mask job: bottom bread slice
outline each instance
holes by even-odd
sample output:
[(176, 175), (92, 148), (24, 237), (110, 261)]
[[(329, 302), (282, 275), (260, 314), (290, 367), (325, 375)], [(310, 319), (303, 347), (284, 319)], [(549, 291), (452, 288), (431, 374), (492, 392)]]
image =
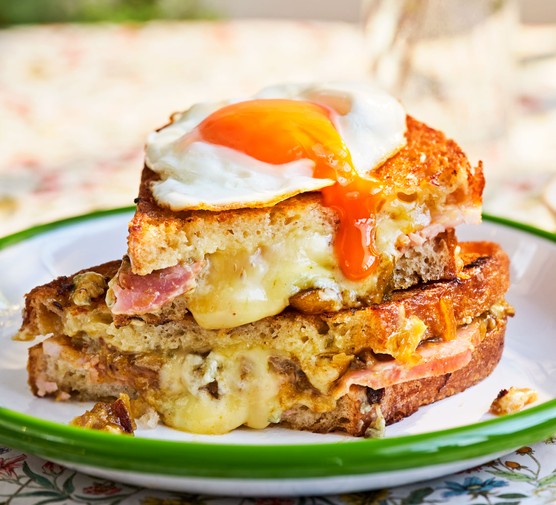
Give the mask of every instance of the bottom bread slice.
[(385, 425), (389, 425), (408, 417), (422, 407), (459, 393), (480, 382), (491, 374), (500, 360), (503, 353), (506, 319), (501, 319), (485, 336), (480, 345), (475, 349), (470, 362), (462, 368), (450, 373), (418, 379), (396, 384), (377, 390), (361, 386), (352, 385), (347, 394), (340, 398), (335, 409), (324, 413), (316, 413), (301, 405), (283, 413), (281, 422), (284, 426), (294, 429), (325, 433), (340, 431), (356, 436), (371, 436), (379, 430), (382, 419)]
[[(293, 429), (324, 433), (339, 431), (355, 436), (371, 436), (380, 430), (381, 423), (388, 425), (412, 414), (421, 407), (460, 392), (481, 381), (492, 372), (500, 359), (503, 350), (506, 316), (489, 320), (489, 326), (472, 353), (470, 361), (464, 366), (452, 372), (409, 380), (377, 389), (360, 385), (350, 385), (346, 393), (336, 400), (333, 407), (323, 411), (300, 404), (288, 405), (273, 422)], [(157, 370), (159, 365), (153, 356), (125, 354), (113, 356), (108, 349), (85, 349), (77, 340), (66, 337), (51, 337), (30, 349), (29, 364), (30, 381), (37, 395), (57, 395), (58, 399), (67, 399), (71, 396), (86, 400), (96, 400), (116, 397), (121, 393), (127, 393), (133, 398), (140, 397), (157, 410), (165, 422), (172, 425), (172, 396), (163, 392), (162, 396), (157, 395), (161, 382)], [(291, 381), (293, 374), (296, 388), (306, 379), (295, 370), (278, 370), (283, 382)], [(218, 393), (210, 390), (209, 383), (203, 386), (218, 401)], [(265, 419), (255, 419), (251, 416), (251, 424), (259, 423), (268, 424)], [(484, 330), (478, 323), (472, 330), (479, 333)], [(236, 417), (233, 412), (225, 412), (232, 418)], [(190, 415), (196, 418), (197, 412)]]

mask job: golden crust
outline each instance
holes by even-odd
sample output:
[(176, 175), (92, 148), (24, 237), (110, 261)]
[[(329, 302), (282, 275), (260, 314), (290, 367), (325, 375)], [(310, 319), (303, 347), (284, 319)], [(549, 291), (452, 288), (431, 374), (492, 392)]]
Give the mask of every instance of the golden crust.
[[(474, 352), (469, 364), (453, 373), (409, 381), (378, 390), (374, 390), (361, 386), (351, 386), (350, 391), (339, 400), (334, 410), (322, 413), (312, 411), (301, 405), (283, 413), (281, 424), (292, 429), (323, 433), (342, 431), (354, 436), (372, 436), (372, 429), (377, 424), (378, 416), (382, 417), (386, 426), (395, 423), (415, 413), (419, 408), (461, 392), (478, 383), (491, 374), (501, 358), (504, 346), (504, 338), (507, 318), (500, 318), (493, 329), (488, 332)], [(374, 410), (376, 405), (380, 410)]]
[[(488, 242), (470, 242), (461, 244), (463, 258), (466, 264), (459, 280), (429, 283), (393, 293), (390, 301), (368, 307), (321, 314), (306, 314), (293, 310), (287, 310), (278, 315), (238, 327), (225, 330), (207, 330), (199, 327), (189, 314), (177, 321), (156, 321), (152, 325), (136, 319), (128, 327), (116, 328), (111, 326), (112, 316), (102, 299), (95, 300), (90, 307), (76, 306), (71, 299), (72, 278), (62, 277), (32, 291), (26, 296), (25, 318), (19, 334), (27, 337), (50, 333), (79, 337), (84, 332), (94, 336), (99, 336), (121, 350), (133, 352), (181, 348), (193, 352), (205, 352), (214, 347), (260, 344), (264, 346), (279, 346), (282, 350), (295, 353), (300, 360), (309, 348), (312, 355), (334, 352), (348, 352), (354, 356), (365, 349), (393, 355), (402, 360), (410, 360), (414, 349), (396, 345), (396, 338), (408, 319), (414, 317), (423, 322), (427, 328), (421, 339), (446, 336), (456, 327), (488, 311), (491, 306), (501, 301), (509, 285), (509, 258), (498, 245)], [(88, 270), (109, 273), (115, 272), (118, 261)]]
[(105, 305), (104, 300), (105, 292), (99, 293), (87, 306), (77, 307), (72, 300), (72, 296), (75, 289), (74, 278), (80, 274), (90, 272), (99, 273), (107, 283), (118, 271), (121, 261), (115, 260), (95, 267), (82, 270), (71, 276), (61, 276), (47, 284), (35, 287), (25, 296), (25, 304), (23, 312), (23, 321), (20, 329), (16, 337), (21, 340), (31, 340), (38, 336), (50, 333), (60, 334), (63, 329), (63, 320), (65, 311), (70, 307), (82, 312), (89, 312), (95, 309), (100, 305)]
[[(314, 226), (320, 225), (326, 233), (334, 234), (339, 222), (338, 217), (333, 210), (322, 205), (320, 192), (299, 194), (270, 207), (252, 209), (252, 208), (215, 212), (201, 210), (174, 212), (157, 204), (150, 190), (151, 183), (159, 176), (144, 166), (137, 204), (137, 210), (129, 225), (128, 250), (134, 272), (141, 275), (185, 261), (196, 260), (212, 247), (224, 248), (233, 237), (224, 233), (228, 229), (241, 235), (246, 228), (252, 232), (294, 215)], [(446, 138), (443, 134), (407, 116), (407, 144), (393, 156), (373, 171), (373, 175), (385, 182), (385, 190), (394, 198), (411, 198), (417, 194), (421, 200), (434, 208), (437, 202), (457, 206), (479, 206), (484, 185), (484, 179), (481, 165), (475, 168), (471, 167), (465, 155), (455, 142)], [(221, 234), (221, 242), (192, 246), (203, 232), (207, 234), (210, 229), (210, 234)]]
[[(407, 120), (407, 144), (394, 156), (375, 169), (373, 175), (386, 183), (386, 187), (391, 187), (395, 191), (411, 194), (416, 191), (423, 190), (423, 186), (430, 186), (438, 188), (444, 188), (453, 203), (462, 204), (469, 202), (480, 204), (485, 183), (481, 163), (477, 168), (472, 168), (466, 156), (456, 142), (446, 137), (443, 133), (427, 126), (408, 115)], [(464, 181), (459, 179), (462, 174)]]

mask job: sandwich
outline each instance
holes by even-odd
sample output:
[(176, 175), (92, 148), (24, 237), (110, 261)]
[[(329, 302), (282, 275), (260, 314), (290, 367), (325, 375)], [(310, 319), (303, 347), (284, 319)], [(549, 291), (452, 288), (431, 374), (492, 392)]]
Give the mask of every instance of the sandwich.
[(274, 425), (322, 433), (340, 431), (356, 436), (370, 436), (428, 404), (464, 390), (489, 375), (500, 358), (507, 318), (513, 311), (503, 299), (509, 285), (509, 260), (498, 245), (486, 242), (458, 243), (454, 229), (458, 224), (479, 222), (484, 181), (481, 164), (472, 168), (459, 146), (439, 132), (408, 116), (396, 99), (371, 87), (343, 83), (315, 85), (287, 85), (268, 88), (247, 100), (194, 106), (149, 137), (135, 214), (129, 224), (127, 253), (124, 258), (57, 279), (28, 293), (18, 339), (50, 336), (29, 350), (29, 384), (34, 395), (68, 399), (103, 400), (125, 394), (156, 412), (167, 426), (195, 433), (225, 433), (242, 426), (259, 429)]
[(459, 279), (433, 282), (394, 292), (388, 301), (366, 307), (319, 314), (308, 314), (291, 310), (234, 328), (214, 330), (200, 327), (190, 313), (178, 320), (150, 323), (140, 320), (118, 327), (105, 301), (109, 279), (115, 277), (121, 262), (111, 262), (68, 277), (59, 278), (32, 291), (27, 297), (23, 330), (29, 335), (53, 335), (30, 349), (28, 366), (31, 391), (39, 397), (52, 396), (57, 399), (104, 400), (124, 393), (151, 406), (168, 426), (196, 433), (223, 433), (243, 425), (258, 429), (274, 424), (317, 432), (341, 431), (357, 436), (368, 434), (384, 421), (387, 425), (413, 413), (417, 408), (464, 390), (489, 375), (501, 356), (507, 314), (511, 312), (503, 298), (508, 285), (508, 258), (495, 243), (461, 243), (463, 266)]

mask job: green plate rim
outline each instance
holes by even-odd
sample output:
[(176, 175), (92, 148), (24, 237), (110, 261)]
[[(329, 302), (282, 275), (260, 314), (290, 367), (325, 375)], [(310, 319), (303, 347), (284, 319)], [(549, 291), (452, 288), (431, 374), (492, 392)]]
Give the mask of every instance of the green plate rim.
[(51, 222), (36, 225), (31, 227), (0, 238), (0, 250), (1, 250), (41, 234), (67, 226), (91, 220), (134, 211), (136, 206), (127, 206), (109, 209), (99, 210), (62, 219)]
[[(518, 413), (465, 426), (421, 434), (379, 439), (364, 439), (304, 444), (274, 445), (223, 444), (189, 441), (170, 441), (117, 435), (78, 428), (42, 419), (0, 407), (0, 442), (19, 450), (70, 463), (160, 475), (217, 479), (289, 479), (320, 478), (399, 471), (419, 467), (464, 461), (510, 451), (523, 445), (537, 442), (556, 434), (556, 398), (542, 404)], [(74, 224), (133, 211), (133, 206), (89, 213), (37, 226), (0, 238), (0, 250), (47, 232)], [(556, 234), (503, 218), (484, 214), (485, 220), (530, 233), (556, 243)]]

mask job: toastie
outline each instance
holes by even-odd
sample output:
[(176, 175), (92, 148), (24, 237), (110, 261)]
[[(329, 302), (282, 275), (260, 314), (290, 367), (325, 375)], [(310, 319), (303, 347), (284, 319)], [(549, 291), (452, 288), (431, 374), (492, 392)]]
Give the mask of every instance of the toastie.
[(30, 349), (29, 380), (33, 394), (64, 399), (100, 400), (125, 393), (152, 406), (167, 425), (188, 431), (206, 433), (222, 433), (243, 425), (259, 429), (274, 423), (318, 432), (343, 431), (353, 435), (364, 435), (381, 414), (388, 424), (413, 413), (418, 407), (466, 389), (488, 375), (501, 357), (507, 315), (512, 312), (503, 299), (509, 283), (508, 258), (495, 243), (461, 243), (464, 266), (457, 280), (433, 282), (393, 293), (389, 301), (357, 309), (315, 315), (288, 309), (277, 315), (238, 327), (217, 330), (201, 328), (190, 315), (176, 321), (147, 323), (139, 319), (118, 327), (105, 301), (108, 281), (116, 274), (120, 262), (113, 262), (55, 280), (28, 293), (21, 336), (53, 335)]
[(350, 85), (272, 87), (249, 100), (215, 105), (201, 105), (179, 115), (149, 138), (135, 215), (129, 224), (128, 249), (125, 258), (55, 280), (28, 293), (19, 338), (53, 335), (29, 350), (29, 383), (35, 395), (98, 400), (126, 394), (155, 410), (167, 426), (196, 433), (224, 433), (241, 426), (260, 428), (275, 425), (324, 433), (340, 430), (355, 436), (369, 436), (425, 405), (466, 389), (488, 375), (500, 359), (507, 316), (513, 312), (503, 299), (509, 284), (508, 256), (494, 243), (458, 243), (454, 229), (461, 222), (479, 222), (484, 180), (481, 164), (473, 169), (459, 147), (441, 133), (407, 116), (396, 101), (378, 91)]

